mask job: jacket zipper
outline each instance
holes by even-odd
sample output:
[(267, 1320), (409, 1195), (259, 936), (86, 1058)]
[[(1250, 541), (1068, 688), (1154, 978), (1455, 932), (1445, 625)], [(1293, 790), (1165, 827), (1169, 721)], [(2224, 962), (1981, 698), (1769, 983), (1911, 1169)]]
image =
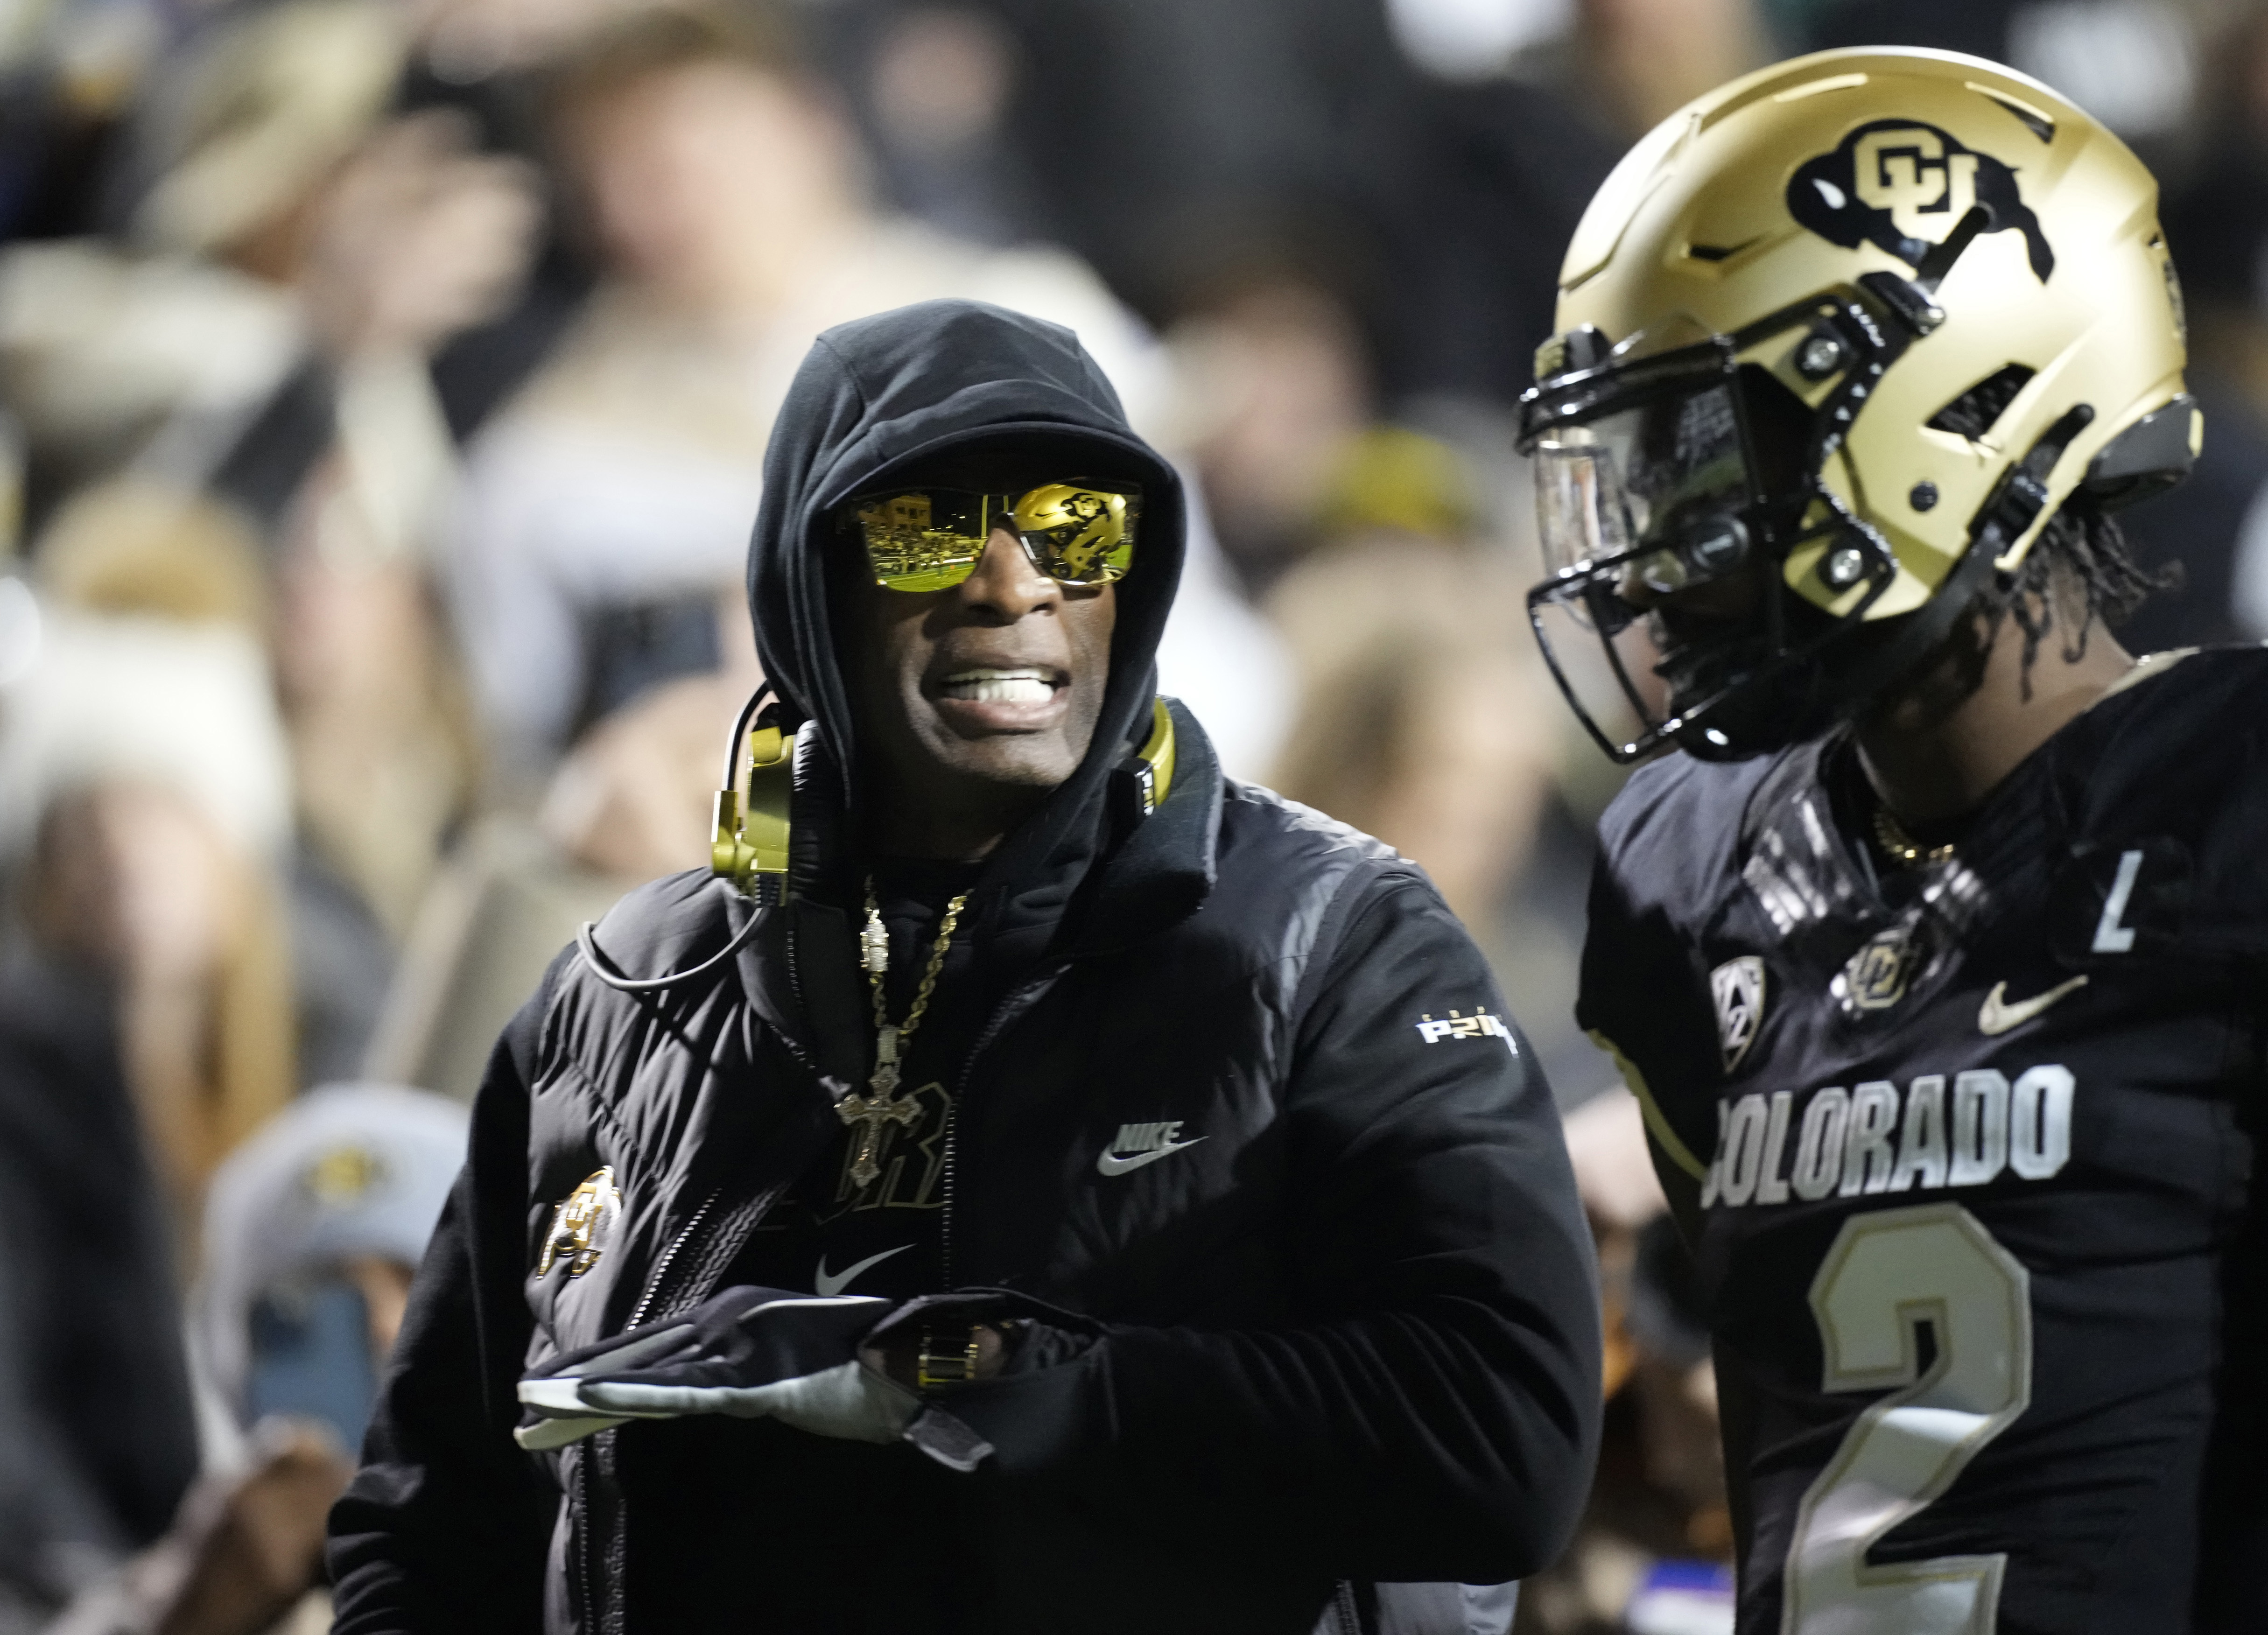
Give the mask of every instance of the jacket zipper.
[[(645, 1292), (632, 1314), (627, 1328), (637, 1327), (666, 1291), (666, 1280), (676, 1259), (712, 1213), (726, 1189), (721, 1182), (704, 1197), (683, 1228), (666, 1247)], [(784, 1029), (775, 1027), (768, 1029), (800, 1066), (817, 1076), (818, 1069), (800, 1046)], [(786, 925), (787, 967), (792, 990), (800, 1010), (804, 1005), (795, 956), (795, 931), (792, 919)]]
[(574, 1535), (583, 1592), (582, 1624), (585, 1630), (597, 1635), (599, 1619), (592, 1533), (593, 1520), (591, 1504), (590, 1447), (586, 1445), (580, 1452), (576, 1465), (577, 1507), (579, 1513)]
[(941, 1278), (946, 1291), (954, 1288), (953, 1219), (957, 1174), (957, 1127), (960, 1107), (970, 1084), (977, 1057), (999, 1033), (1011, 1009), (1027, 996), (1053, 983), (1068, 967), (1059, 967), (1046, 975), (1012, 991), (996, 1007), (964, 1060), (947, 1114), (943, 1164), (943, 1197), (941, 1221)]
[[(711, 1189), (681, 1230), (665, 1248), (647, 1286), (624, 1328), (636, 1329), (666, 1291), (668, 1277), (681, 1253), (708, 1222), (725, 1189), (722, 1182)], [(584, 1623), (586, 1630), (598, 1633), (600, 1616), (597, 1597), (596, 1568), (591, 1536), (591, 1453), (586, 1447), (576, 1469), (581, 1524), (576, 1531), (584, 1595)], [(794, 954), (794, 926), (791, 920), (786, 928), (789, 978), (799, 1010), (805, 1008)], [(786, 1031), (774, 1027), (771, 1031), (799, 1064), (816, 1074), (817, 1069)]]
[(663, 1292), (669, 1271), (681, 1249), (709, 1217), (724, 1189), (721, 1184), (712, 1189), (698, 1206), (685, 1226), (666, 1248), (645, 1292), (631, 1315), (625, 1329), (637, 1329)]

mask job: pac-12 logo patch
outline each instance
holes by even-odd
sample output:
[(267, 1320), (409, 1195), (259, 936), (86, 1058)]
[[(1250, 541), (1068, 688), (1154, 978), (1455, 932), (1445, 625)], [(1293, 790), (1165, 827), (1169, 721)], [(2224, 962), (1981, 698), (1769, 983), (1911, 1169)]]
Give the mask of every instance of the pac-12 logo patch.
[(2023, 235), (2031, 269), (2045, 284), (2056, 260), (2036, 215), (2022, 201), (2014, 169), (1990, 155), (1970, 150), (1947, 132), (1928, 124), (1891, 120), (1869, 122), (1851, 132), (1832, 152), (1815, 157), (1799, 166), (1787, 187), (1786, 202), (1793, 218), (1810, 231), (1847, 249), (1868, 241), (1916, 269), (1976, 206), (1986, 211), (1985, 233), (2015, 230)]
[(1743, 955), (1721, 964), (1712, 971), (1710, 980), (1726, 1073), (1730, 1074), (1742, 1060), (1760, 1027), (1765, 999), (1766, 981), (1764, 963), (1759, 955)]

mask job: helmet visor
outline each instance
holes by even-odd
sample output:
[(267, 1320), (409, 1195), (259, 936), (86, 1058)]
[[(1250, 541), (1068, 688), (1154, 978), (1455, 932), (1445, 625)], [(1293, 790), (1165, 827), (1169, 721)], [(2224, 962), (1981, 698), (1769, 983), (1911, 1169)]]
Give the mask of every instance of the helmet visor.
[[(1821, 717), (1828, 690), (1860, 670), (1831, 663), (1833, 644), (1865, 621), (1897, 574), (1889, 545), (1821, 476), (1822, 463), (1884, 363), (1896, 355), (1881, 322), (1859, 304), (1835, 299), (1836, 335), (1861, 355), (1822, 402), (1810, 405), (1763, 364), (1742, 361), (1793, 327), (1820, 322), (1822, 301), (1800, 302), (1734, 334), (1682, 345), (1683, 322), (1632, 335), (1598, 365), (1550, 376), (1523, 398), (1521, 448), (1533, 455), (1542, 545), (1551, 575), (1529, 593), (1529, 616), (1556, 680), (1587, 729), (1615, 760), (1628, 763), (1674, 742), (1705, 758), (1755, 753)], [(1833, 610), (1788, 594), (1786, 577), (1797, 553), (1814, 547), (1809, 571), (1842, 596)]]
[(1545, 431), (1534, 443), (1538, 518), (1545, 563), (1553, 573), (1631, 554), (1631, 576), (1658, 596), (1730, 574), (1746, 557), (1747, 531), (1741, 519), (1756, 495), (1732, 383), (1726, 379), (1691, 392), (1664, 396)]
[(1616, 364), (1539, 387), (1527, 401), (1525, 446), (1533, 457), (1541, 545), (1551, 576), (1529, 596), (1530, 619), (1557, 680), (1587, 726), (1618, 762), (1649, 754), (1681, 726), (1681, 716), (1756, 662), (1770, 642), (1771, 600), (1761, 581), (1764, 512), (1736, 356), (1728, 344), (1713, 342)]

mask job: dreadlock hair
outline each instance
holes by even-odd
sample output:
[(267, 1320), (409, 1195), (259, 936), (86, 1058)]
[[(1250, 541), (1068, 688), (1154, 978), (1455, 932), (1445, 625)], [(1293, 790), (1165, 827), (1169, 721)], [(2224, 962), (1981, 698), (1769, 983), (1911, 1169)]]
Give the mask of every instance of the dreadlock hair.
[(2024, 698), (2029, 699), (2031, 670), (2040, 647), (2056, 627), (2058, 604), (2078, 614), (2075, 628), (2067, 629), (2062, 643), (2062, 658), (2073, 663), (2084, 656), (2089, 634), (2096, 622), (2114, 630), (2154, 593), (2178, 588), (2183, 578), (2178, 562), (2150, 573), (2137, 565), (2117, 522), (2085, 500), (2074, 498), (2052, 515), (2017, 569), (1980, 597), (1988, 645), (2006, 619), (2013, 618), (2025, 638), (2021, 671)]
[[(2076, 625), (2065, 632), (2061, 653), (2067, 663), (2082, 658), (2095, 623), (2115, 630), (2154, 593), (2178, 588), (2183, 576), (2178, 563), (2148, 573), (2138, 565), (2117, 522), (2088, 497), (2075, 493), (2050, 518), (2019, 566), (1979, 593), (1976, 610), (1982, 621), (1979, 651), (1991, 647), (2005, 622), (2012, 617), (2023, 635), (2022, 695), (2029, 701), (2033, 665), (2043, 644), (2057, 627), (2058, 606), (2077, 615)], [(1930, 420), (1930, 426), (1975, 439), (1983, 438), (2033, 373), (2013, 365), (1962, 394)]]

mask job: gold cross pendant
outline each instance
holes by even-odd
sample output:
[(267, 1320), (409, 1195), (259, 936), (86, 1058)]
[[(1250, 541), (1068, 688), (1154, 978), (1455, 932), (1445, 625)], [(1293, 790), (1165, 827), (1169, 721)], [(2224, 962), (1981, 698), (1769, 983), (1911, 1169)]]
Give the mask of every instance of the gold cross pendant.
[(909, 1128), (920, 1116), (919, 1103), (911, 1096), (898, 1097), (894, 1094), (900, 1078), (896, 1048), (899, 1030), (894, 1027), (881, 1029), (878, 1065), (870, 1080), (870, 1094), (847, 1094), (836, 1106), (839, 1116), (846, 1125), (863, 1126), (850, 1170), (851, 1177), (862, 1191), (880, 1175), (879, 1152), (883, 1125), (892, 1122)]

